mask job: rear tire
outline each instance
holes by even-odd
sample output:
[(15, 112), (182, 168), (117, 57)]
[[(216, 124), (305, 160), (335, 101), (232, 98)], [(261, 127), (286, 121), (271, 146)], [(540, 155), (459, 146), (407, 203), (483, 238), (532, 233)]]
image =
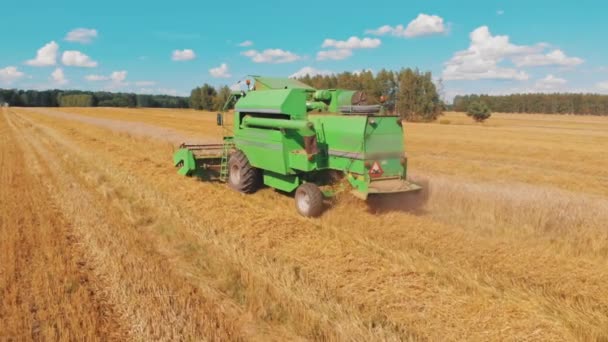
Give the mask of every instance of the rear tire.
[(260, 174), (259, 169), (251, 166), (245, 154), (239, 150), (231, 155), (228, 163), (229, 171), (228, 183), (230, 187), (237, 191), (244, 193), (254, 193), (260, 186)]
[(297, 211), (303, 216), (308, 217), (317, 217), (321, 215), (323, 211), (323, 195), (319, 188), (315, 184), (311, 183), (304, 183), (297, 188), (295, 195), (295, 202)]

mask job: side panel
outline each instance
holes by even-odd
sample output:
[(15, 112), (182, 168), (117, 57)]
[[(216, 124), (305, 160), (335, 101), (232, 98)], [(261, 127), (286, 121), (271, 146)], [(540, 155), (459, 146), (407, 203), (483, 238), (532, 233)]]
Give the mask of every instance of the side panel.
[(289, 152), (289, 167), (295, 170), (308, 172), (316, 169), (316, 163), (312, 162), (308, 160), (308, 156), (305, 150), (301, 149), (297, 150), (293, 150)]
[(282, 90), (264, 90), (248, 92), (246, 96), (240, 98), (235, 107), (236, 112), (249, 113), (280, 114), (287, 114), (293, 119), (300, 119), (305, 118), (307, 113), (306, 104), (307, 94), (304, 89), (284, 89)]
[(186, 148), (179, 148), (174, 154), (173, 158), (174, 166), (178, 166), (180, 163), (183, 164), (179, 170), (178, 169), (178, 174), (185, 176), (191, 174), (196, 171), (196, 161), (192, 151)]
[(234, 139), (236, 148), (242, 150), (247, 157), (251, 165), (257, 168), (268, 170), (282, 174), (288, 174), (285, 146), (283, 142), (283, 135), (279, 130), (250, 128), (240, 129)]
[(366, 128), (367, 120), (367, 116), (325, 115), (309, 115), (314, 124), (317, 135), (319, 147), (327, 157), (327, 161), (321, 161), (319, 164), (331, 169), (362, 174), (366, 172), (364, 165), (365, 151), (365, 144), (364, 133)]
[(396, 117), (387, 116), (369, 117), (365, 133), (366, 137), (365, 150), (366, 159), (371, 163), (377, 162), (382, 169), (382, 178), (395, 177), (401, 177), (405, 176), (402, 160), (404, 156), (403, 135), (403, 127), (399, 125)]
[(264, 170), (263, 176), (264, 180), (264, 184), (270, 187), (283, 191), (287, 192), (291, 192), (295, 190), (300, 184), (300, 180), (298, 176), (292, 175), (286, 175), (278, 174), (268, 170)]

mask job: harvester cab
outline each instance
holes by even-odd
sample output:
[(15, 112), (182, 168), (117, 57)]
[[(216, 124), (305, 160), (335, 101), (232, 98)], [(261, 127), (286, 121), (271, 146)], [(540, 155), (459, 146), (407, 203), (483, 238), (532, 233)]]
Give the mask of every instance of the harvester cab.
[[(324, 198), (340, 190), (339, 179), (345, 179), (355, 196), (365, 200), (371, 194), (379, 194), (415, 191), (422, 189), (407, 180), (407, 159), (404, 155), (402, 122), (398, 116), (386, 115), (382, 105), (367, 105), (365, 94), (357, 91), (337, 89), (315, 89), (296, 80), (253, 76), (255, 82), (252, 86), (248, 83), (248, 91), (235, 92), (229, 101), (235, 102), (233, 116), (231, 134), (225, 136), (222, 144), (210, 145), (181, 145), (174, 155), (174, 164), (180, 168), (178, 174), (202, 176), (206, 171), (216, 171), (219, 179), (238, 191), (250, 194), (263, 185), (288, 193), (295, 193), (296, 209), (304, 216), (312, 217), (321, 215), (324, 207)], [(218, 117), (218, 123), (224, 121)]]

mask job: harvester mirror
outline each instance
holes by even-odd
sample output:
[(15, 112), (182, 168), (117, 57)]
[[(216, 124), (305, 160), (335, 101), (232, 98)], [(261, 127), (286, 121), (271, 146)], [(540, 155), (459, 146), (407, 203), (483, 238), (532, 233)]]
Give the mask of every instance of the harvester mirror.
[(223, 126), (223, 114), (221, 113), (217, 113), (216, 119), (217, 125), (218, 126)]

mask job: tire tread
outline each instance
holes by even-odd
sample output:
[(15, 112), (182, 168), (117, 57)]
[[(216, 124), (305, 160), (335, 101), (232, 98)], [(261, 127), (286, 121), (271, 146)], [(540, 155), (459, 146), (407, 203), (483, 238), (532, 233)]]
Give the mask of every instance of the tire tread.
[(259, 169), (251, 166), (246, 156), (243, 152), (239, 150), (234, 153), (230, 156), (229, 163), (229, 170), (231, 170), (233, 163), (237, 163), (241, 172), (241, 178), (240, 184), (234, 184), (229, 181), (229, 185), (234, 189), (240, 192), (248, 194), (255, 192), (260, 186), (260, 174)]

